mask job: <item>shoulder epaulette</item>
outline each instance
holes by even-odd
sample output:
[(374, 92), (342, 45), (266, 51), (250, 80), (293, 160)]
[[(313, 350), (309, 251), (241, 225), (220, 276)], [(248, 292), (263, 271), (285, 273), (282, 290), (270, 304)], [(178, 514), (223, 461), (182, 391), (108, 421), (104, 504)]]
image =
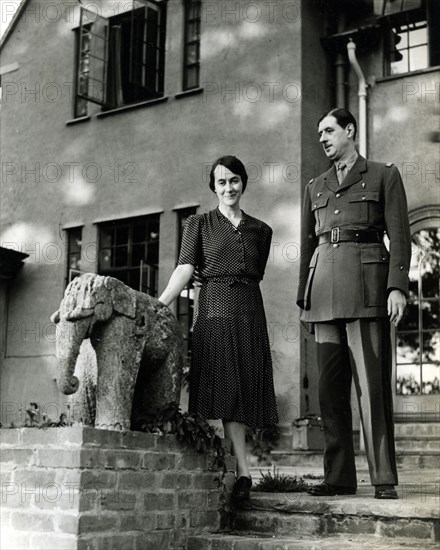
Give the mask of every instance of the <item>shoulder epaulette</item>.
[(386, 163), (387, 168), (388, 167), (392, 167), (390, 166), (394, 165), (394, 162), (390, 162)]
[(314, 178), (313, 178), (309, 180), (309, 184), (311, 184), (314, 180)]

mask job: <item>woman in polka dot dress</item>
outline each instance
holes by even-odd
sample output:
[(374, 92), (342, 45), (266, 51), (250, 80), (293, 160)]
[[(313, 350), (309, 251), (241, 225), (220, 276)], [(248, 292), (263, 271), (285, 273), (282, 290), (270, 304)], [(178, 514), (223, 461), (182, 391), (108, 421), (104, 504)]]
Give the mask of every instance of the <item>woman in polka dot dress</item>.
[(190, 374), (189, 411), (208, 419), (222, 419), (225, 434), (231, 441), (234, 454), (237, 460), (237, 479), (233, 493), (236, 498), (248, 498), (251, 484), (245, 444), (245, 427), (265, 427), (278, 422), (274, 389), (271, 357), (264, 309), (259, 283), (263, 277), (271, 245), (272, 229), (265, 223), (244, 213), (239, 206), (241, 196), (246, 187), (248, 178), (244, 165), (235, 156), (225, 156), (215, 161), (210, 174), (210, 188), (217, 196), (219, 203), (217, 208), (205, 214), (190, 216), (184, 229), (178, 265), (159, 300), (168, 306), (185, 287), (196, 269), (202, 282), (193, 334), (192, 360)]

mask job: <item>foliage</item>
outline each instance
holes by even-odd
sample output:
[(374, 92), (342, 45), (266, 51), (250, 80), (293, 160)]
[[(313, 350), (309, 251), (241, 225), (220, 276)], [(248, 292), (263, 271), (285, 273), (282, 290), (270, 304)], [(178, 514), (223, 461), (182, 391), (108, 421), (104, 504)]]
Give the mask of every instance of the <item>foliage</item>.
[[(68, 416), (64, 413), (61, 414), (58, 421), (51, 420), (46, 414), (41, 414), (38, 402), (30, 402), (30, 406), (26, 410), (27, 417), (23, 423), (19, 423), (11, 422), (10, 428), (19, 428), (23, 427), (30, 428), (38, 428), (43, 429), (51, 427), (65, 427), (72, 426), (73, 423), (68, 421)], [(70, 407), (68, 404), (67, 407), (70, 411)], [(0, 423), (0, 428), (3, 427)]]
[(302, 478), (296, 479), (298, 478), (289, 475), (281, 474), (276, 470), (272, 473), (269, 469), (266, 474), (260, 470), (261, 475), (262, 477), (254, 487), (253, 490), (259, 492), (304, 492), (308, 490), (308, 485)]
[(265, 462), (268, 463), (271, 451), (277, 447), (279, 442), (280, 434), (278, 426), (274, 425), (263, 429), (253, 429), (249, 428), (246, 433), (246, 440), (250, 448), (250, 452), (257, 457), (258, 463), (260, 464)]
[(220, 503), (221, 528), (226, 529), (232, 524), (232, 511), (226, 497), (225, 476), (227, 472), (227, 467), (225, 459), (225, 451), (220, 437), (215, 433), (215, 429), (206, 422), (203, 418), (196, 414), (182, 413), (177, 402), (173, 402), (166, 405), (152, 414), (139, 420), (135, 428), (141, 431), (163, 435), (172, 434), (180, 441), (185, 443), (195, 449), (197, 453), (212, 452), (214, 456), (209, 468), (221, 470), (221, 475), (217, 480), (218, 487), (221, 488)]
[(139, 420), (136, 429), (146, 432), (157, 433), (161, 435), (170, 434), (174, 434), (179, 441), (184, 442), (194, 448), (196, 452), (201, 453), (210, 451), (214, 451), (214, 456), (213, 461), (210, 467), (220, 469), (226, 474), (225, 452), (221, 438), (215, 434), (214, 428), (207, 423), (203, 418), (196, 414), (182, 413), (177, 402), (172, 402), (153, 413)]

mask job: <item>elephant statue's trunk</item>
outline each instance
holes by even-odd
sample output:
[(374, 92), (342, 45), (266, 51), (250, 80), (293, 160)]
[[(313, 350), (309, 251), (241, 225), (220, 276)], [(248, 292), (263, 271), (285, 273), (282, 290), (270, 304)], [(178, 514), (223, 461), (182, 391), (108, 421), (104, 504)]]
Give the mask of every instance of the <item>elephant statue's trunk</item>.
[(57, 323), (56, 338), (56, 353), (58, 361), (58, 385), (62, 393), (69, 395), (77, 391), (79, 383), (78, 379), (74, 374), (76, 363), (82, 342), (87, 336), (91, 322), (91, 316), (72, 322), (62, 319)]

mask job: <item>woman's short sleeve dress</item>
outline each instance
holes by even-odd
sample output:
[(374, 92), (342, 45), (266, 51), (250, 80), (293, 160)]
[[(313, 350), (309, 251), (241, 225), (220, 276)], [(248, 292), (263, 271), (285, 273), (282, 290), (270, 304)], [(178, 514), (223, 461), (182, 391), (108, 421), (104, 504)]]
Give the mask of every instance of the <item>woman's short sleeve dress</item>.
[(191, 216), (188, 220), (183, 234), (178, 265), (191, 264), (195, 266), (202, 282), (199, 298), (197, 318), (194, 325), (190, 377), (189, 410), (206, 418), (240, 422), (252, 427), (262, 427), (276, 424), (278, 420), (274, 390), (272, 362), (265, 315), (259, 283), (263, 276), (270, 249), (272, 230), (267, 224), (244, 213), (240, 224), (236, 227), (217, 209), (206, 214)]

